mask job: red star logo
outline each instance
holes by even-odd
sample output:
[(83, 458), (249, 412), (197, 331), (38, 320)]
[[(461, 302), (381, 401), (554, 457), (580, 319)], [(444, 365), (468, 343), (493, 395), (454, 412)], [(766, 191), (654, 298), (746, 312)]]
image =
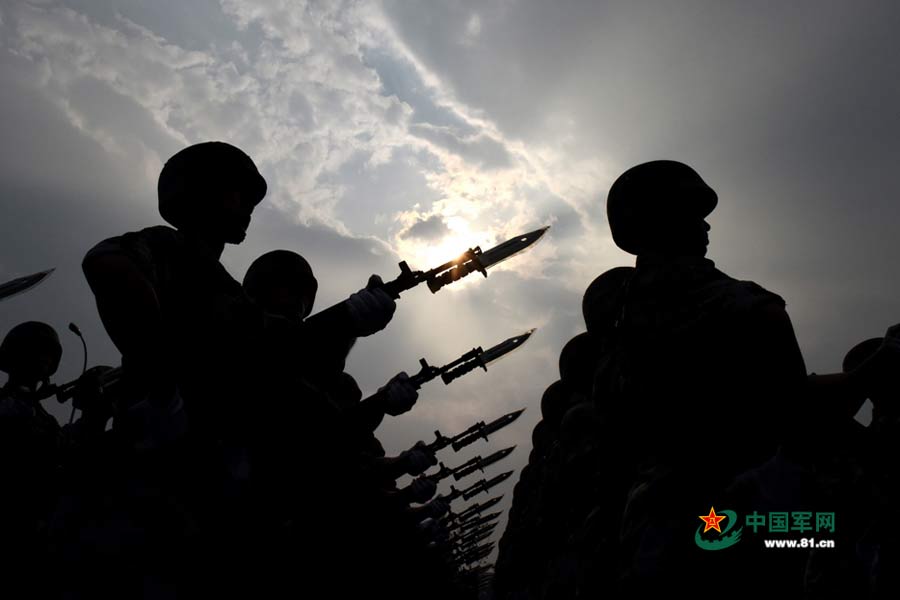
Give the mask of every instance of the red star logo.
[(711, 529), (713, 529), (722, 534), (719, 522), (727, 518), (725, 515), (721, 516), (717, 516), (712, 506), (709, 515), (705, 516), (699, 516), (700, 519), (704, 521), (706, 525), (703, 531), (704, 533)]

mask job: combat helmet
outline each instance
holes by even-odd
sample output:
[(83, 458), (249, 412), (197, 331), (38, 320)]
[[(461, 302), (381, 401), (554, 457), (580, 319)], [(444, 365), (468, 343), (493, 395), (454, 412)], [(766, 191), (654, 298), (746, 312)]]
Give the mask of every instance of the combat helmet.
[(229, 187), (237, 187), (258, 203), (266, 195), (267, 185), (251, 158), (239, 148), (224, 142), (210, 141), (189, 146), (179, 151), (166, 162), (159, 176), (158, 185), (159, 212), (163, 219), (177, 229), (203, 222), (209, 205), (204, 202), (213, 193)]
[(35, 381), (46, 379), (55, 373), (61, 360), (62, 349), (58, 335), (53, 327), (43, 322), (35, 321), (27, 321), (13, 327), (0, 344), (0, 370), (10, 375)]
[(611, 186), (607, 198), (607, 214), (613, 239), (617, 246), (627, 252), (635, 255), (639, 254), (646, 248), (647, 234), (677, 215), (692, 214), (703, 219), (712, 212), (717, 204), (717, 194), (699, 175), (694, 169), (680, 162), (668, 160), (658, 160), (637, 165), (624, 172)]
[(291, 299), (303, 302), (303, 313), (300, 318), (306, 318), (311, 312), (317, 292), (318, 284), (310, 265), (302, 256), (292, 251), (280, 249), (268, 252), (257, 258), (249, 267), (243, 280), (243, 287), (248, 296), (258, 302), (263, 303), (276, 287), (283, 287), (290, 291)]

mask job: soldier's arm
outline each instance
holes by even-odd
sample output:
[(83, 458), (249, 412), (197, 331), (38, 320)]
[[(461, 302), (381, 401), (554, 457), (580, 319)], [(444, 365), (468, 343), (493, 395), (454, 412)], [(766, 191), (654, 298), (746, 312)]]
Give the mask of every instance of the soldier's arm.
[(789, 317), (783, 306), (776, 302), (771, 302), (752, 311), (742, 325), (743, 339), (739, 346), (744, 349), (739, 358), (741, 381), (734, 382), (743, 388), (743, 394), (754, 399), (754, 406), (746, 414), (746, 418), (753, 423), (747, 429), (757, 432), (757, 438), (767, 438), (773, 448), (786, 432), (784, 428), (798, 413), (804, 393), (806, 380), (806, 367)]
[(320, 312), (306, 319), (301, 326), (304, 338), (315, 348), (315, 352), (311, 353), (311, 372), (322, 371), (332, 374), (340, 373), (344, 370), (346, 359), (356, 340), (356, 336), (351, 324), (350, 316), (343, 304), (338, 304), (335, 308)]
[(351, 422), (353, 427), (361, 431), (368, 432), (374, 432), (380, 425), (386, 413), (384, 402), (384, 394), (377, 393), (363, 400), (347, 411), (347, 418)]
[(846, 373), (839, 373), (822, 374), (810, 373), (807, 379), (807, 390), (810, 401), (820, 406), (822, 411), (835, 418), (853, 418), (860, 405), (864, 402), (866, 396), (863, 381), (859, 374), (854, 372)]
[(881, 347), (871, 356), (851, 371), (821, 375), (809, 374), (808, 385), (810, 397), (822, 404), (835, 416), (852, 418), (866, 398), (870, 396), (873, 389), (884, 383), (885, 376), (890, 373), (897, 372), (900, 365), (900, 325), (896, 325), (888, 329)]
[(381, 423), (385, 415), (398, 416), (410, 410), (414, 405), (418, 397), (417, 387), (405, 372), (400, 372), (374, 394), (355, 405), (347, 414), (350, 421), (359, 429), (369, 432), (375, 431)]
[(799, 385), (804, 379), (806, 375), (806, 366), (789, 316), (784, 308), (773, 303), (762, 308), (758, 324), (761, 328), (760, 333), (768, 338), (769, 347), (765, 360), (770, 363), (775, 370), (777, 378), (791, 387)]
[(358, 337), (367, 336), (384, 329), (393, 316), (396, 306), (394, 301), (381, 287), (382, 281), (376, 274), (369, 278), (367, 286), (344, 301), (308, 317), (303, 324), (307, 338), (314, 341), (318, 350), (313, 358), (312, 368), (337, 373), (343, 371), (347, 355)]
[(124, 253), (110, 249), (102, 252), (90, 252), (84, 260), (82, 266), (89, 285), (94, 294), (101, 320), (111, 339), (123, 356), (130, 358), (129, 367), (140, 367), (152, 371), (163, 355), (162, 332), (162, 319), (159, 302), (153, 285), (134, 260)]

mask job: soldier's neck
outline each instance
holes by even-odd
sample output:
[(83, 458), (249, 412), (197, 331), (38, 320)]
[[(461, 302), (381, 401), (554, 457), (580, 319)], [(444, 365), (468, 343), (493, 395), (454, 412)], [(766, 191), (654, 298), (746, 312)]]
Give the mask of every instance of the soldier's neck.
[(644, 254), (639, 255), (636, 260), (636, 268), (660, 265), (681, 266), (714, 266), (714, 262), (704, 256), (690, 255), (675, 255), (669, 254), (648, 252)]
[(193, 247), (204, 255), (217, 261), (219, 261), (224, 250), (225, 243), (218, 240), (212, 240), (207, 237), (197, 233), (187, 231), (183, 231), (184, 239)]

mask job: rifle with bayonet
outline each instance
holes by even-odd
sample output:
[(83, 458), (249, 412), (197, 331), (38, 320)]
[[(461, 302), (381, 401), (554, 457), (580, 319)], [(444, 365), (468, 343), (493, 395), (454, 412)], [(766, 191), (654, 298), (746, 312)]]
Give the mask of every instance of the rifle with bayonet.
[(463, 547), (477, 539), (483, 539), (483, 536), (490, 535), (498, 525), (498, 523), (495, 523), (475, 529), (457, 537), (451, 539), (450, 541), (459, 545), (459, 547)]
[(435, 453), (449, 446), (456, 452), (480, 439), (489, 440), (489, 435), (505, 427), (515, 421), (525, 410), (524, 408), (504, 415), (490, 423), (486, 424), (481, 420), (459, 434), (449, 437), (442, 435), (440, 431), (435, 431), (436, 440), (426, 447), (430, 452)]
[[(487, 278), (487, 270), (525, 250), (541, 239), (549, 228), (548, 226), (517, 236), (483, 252), (479, 247), (471, 248), (458, 257), (439, 266), (426, 271), (412, 270), (405, 261), (399, 263), (401, 274), (393, 280), (383, 283), (380, 287), (394, 299), (399, 298), (401, 293), (409, 290), (425, 282), (431, 292), (435, 293), (445, 286), (464, 277), (473, 272), (480, 272)], [(322, 317), (323, 313), (336, 309), (340, 305), (335, 305), (311, 316), (308, 320), (315, 320)]]
[(438, 497), (448, 503), (449, 503), (461, 497), (467, 500), (482, 492), (486, 494), (492, 488), (506, 480), (512, 475), (513, 471), (509, 471), (496, 476), (489, 480), (482, 479), (464, 490), (459, 490), (452, 486), (450, 493)]
[(486, 467), (503, 459), (509, 455), (516, 447), (513, 446), (494, 453), (485, 458), (477, 456), (454, 468), (448, 468), (443, 463), (439, 463), (439, 470), (432, 474), (426, 474), (425, 477), (437, 483), (451, 476), (457, 481), (479, 470), (483, 473)]
[(488, 509), (493, 507), (503, 499), (502, 495), (490, 499), (482, 503), (476, 503), (466, 508), (458, 513), (448, 513), (444, 521), (445, 524), (449, 525), (466, 522)]
[(480, 346), (465, 353), (455, 360), (441, 367), (430, 366), (425, 358), (420, 359), (420, 370), (408, 379), (418, 390), (425, 383), (440, 377), (445, 385), (479, 367), (487, 372), (487, 365), (494, 362), (521, 346), (528, 340), (536, 329), (532, 329), (522, 334), (509, 338), (485, 351)]
[(458, 566), (460, 566), (481, 560), (489, 555), (493, 548), (494, 544), (492, 542), (481, 546), (477, 546), (469, 550), (465, 553), (461, 555), (455, 556), (451, 559), (451, 564)]
[(486, 524), (497, 519), (502, 513), (499, 511), (485, 516), (484, 517), (474, 518), (468, 521), (457, 522), (450, 525), (447, 529), (450, 533), (457, 531), (463, 533), (472, 529)]
[[(475, 348), (449, 363), (441, 367), (430, 366), (424, 357), (420, 361), (421, 369), (407, 380), (417, 390), (425, 383), (440, 377), (444, 381), (445, 385), (479, 367), (487, 371), (487, 366), (518, 348), (528, 340), (535, 330), (531, 329), (523, 334), (509, 338), (485, 351), (480, 347)], [(463, 439), (472, 434), (480, 433), (486, 440), (488, 433), (500, 428), (513, 421), (518, 415), (510, 419), (508, 415), (489, 425), (480, 422), (453, 439), (443, 438), (439, 432), (435, 432), (438, 438), (434, 443), (421, 449), (434, 454), (439, 450), (453, 443), (455, 451), (477, 439)], [(386, 392), (385, 387), (358, 404), (359, 421), (366, 429), (373, 430), (379, 423), (385, 411), (383, 402)]]

